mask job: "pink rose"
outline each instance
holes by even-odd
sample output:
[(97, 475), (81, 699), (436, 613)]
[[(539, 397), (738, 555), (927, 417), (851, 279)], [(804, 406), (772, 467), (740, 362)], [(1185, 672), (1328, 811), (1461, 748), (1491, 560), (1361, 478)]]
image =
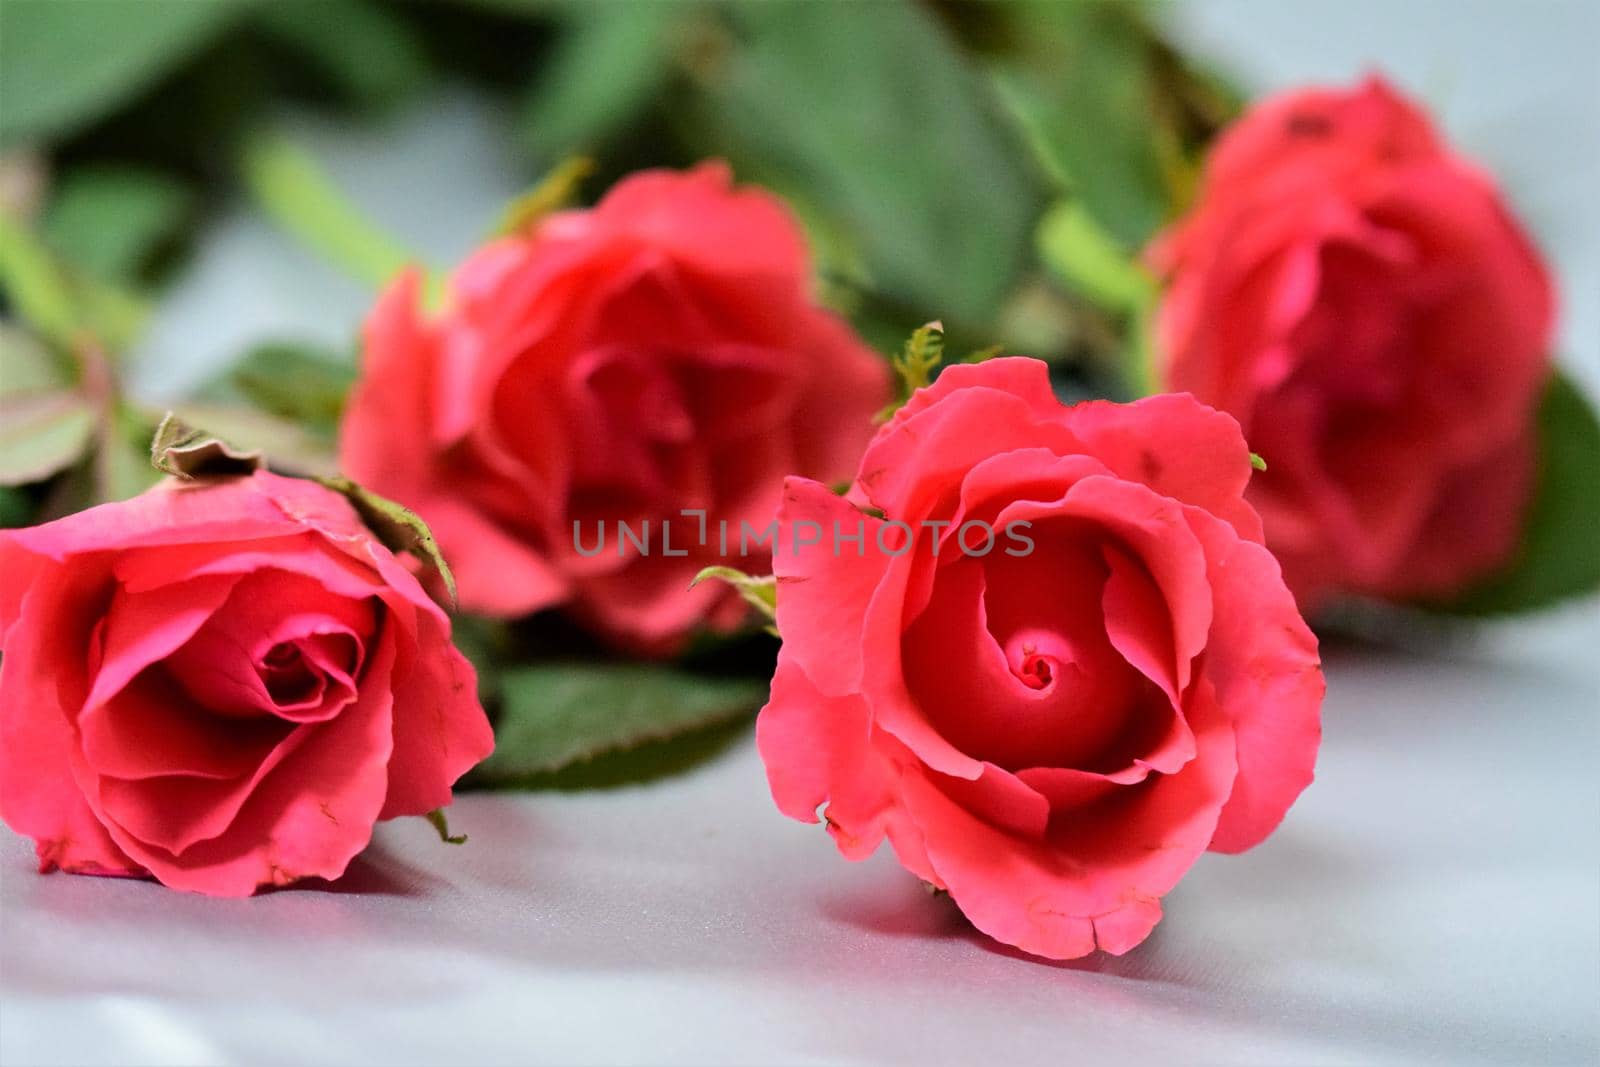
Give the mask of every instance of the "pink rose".
[(1208, 161), (1198, 206), (1154, 246), (1153, 260), (1171, 279), (1158, 320), (1164, 388), (1186, 390), (1236, 417), (1269, 469), (1251, 483), (1250, 498), (1262, 515), (1268, 541), (1307, 610), (1335, 591), (1395, 599), (1447, 596), (1505, 563), (1516, 548), (1533, 484), (1535, 408), (1548, 375), (1553, 296), (1544, 265), (1485, 174), (1448, 150), (1421, 111), (1376, 77), (1352, 91), (1308, 90), (1274, 98), (1258, 106), (1221, 138)]
[(1052, 394), (1044, 363), (1000, 358), (980, 365), (954, 365), (908, 403), (868, 446), (851, 498), (882, 511), (878, 520), (813, 481), (790, 479), (780, 515), (784, 537), (775, 561), (782, 651), (757, 736), (775, 800), (785, 815), (813, 823), (823, 803), (828, 829), (846, 858), (865, 858), (886, 836), (904, 867), (949, 894), (977, 928), (1039, 956), (1071, 959), (1100, 948), (1119, 954), (1142, 942), (1161, 916), (1160, 901), (1205, 850), (1241, 851), (1266, 838), (1313, 776), (1323, 688), (1315, 640), (1300, 617), (1243, 494), (1252, 466), (1236, 421), (1183, 396), (1062, 407)]
[[(367, 327), (364, 375), (352, 397), (342, 430), (342, 462), (353, 477), (418, 511), (431, 524), (456, 572), (464, 609), (509, 617), (560, 604), (618, 644), (654, 651), (671, 650), (695, 624), (734, 625), (745, 611), (734, 593), (710, 583), (685, 591), (697, 570), (726, 558), (718, 536), (724, 521), (736, 547), (741, 519), (765, 527), (789, 471), (832, 481), (847, 477), (870, 432), (869, 418), (889, 397), (887, 367), (835, 316), (817, 307), (809, 296), (809, 264), (800, 231), (775, 197), (755, 189), (732, 189), (727, 167), (709, 163), (686, 173), (646, 171), (619, 183), (595, 208), (549, 216), (531, 233), (497, 240), (476, 253), (456, 272), (445, 312), (430, 320), (417, 310), (417, 278), (404, 277), (382, 298)], [(620, 520), (637, 536), (648, 522), (647, 552), (619, 535)], [(745, 567), (766, 570), (766, 549), (758, 549)]]
[(306, 877), (337, 878), (369, 841), (376, 820), (427, 813), (450, 803), (452, 783), (492, 750), (491, 728), (477, 701), (474, 670), (450, 643), (450, 623), (406, 568), (368, 533), (343, 497), (314, 483), (261, 472), (222, 481), (162, 485), (130, 501), (100, 506), (39, 527), (0, 532), (0, 817), (36, 841), (40, 870), (153, 877), (171, 887), (231, 897)]

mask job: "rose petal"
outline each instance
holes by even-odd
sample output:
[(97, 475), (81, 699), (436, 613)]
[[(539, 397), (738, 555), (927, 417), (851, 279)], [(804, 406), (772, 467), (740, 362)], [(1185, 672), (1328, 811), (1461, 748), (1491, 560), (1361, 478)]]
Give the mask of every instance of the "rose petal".
[(1159, 898), (1183, 876), (1210, 839), (1235, 771), (1231, 723), (1215, 706), (1204, 682), (1197, 686), (1191, 714), (1200, 752), (1179, 774), (1156, 776), (1138, 785), (1121, 787), (1089, 815), (1082, 810), (1039, 842), (1009, 834), (973, 816), (923, 776), (907, 775), (902, 782), (907, 811), (923, 832), (928, 858), (964, 914), (981, 930), (1000, 941), (1049, 958), (1076, 958), (1099, 948), (1117, 955), (1140, 943), (1161, 917)]
[(720, 273), (772, 274), (798, 281), (806, 276), (808, 257), (798, 224), (769, 193), (753, 188), (734, 188), (728, 164), (713, 160), (682, 173), (664, 170), (640, 171), (617, 183), (593, 210), (584, 215), (556, 215), (549, 220), (540, 236), (566, 237), (569, 226), (587, 226), (590, 236), (609, 232), (661, 248), (675, 258)]
[[(355, 678), (364, 659), (365, 648), (377, 625), (372, 596), (354, 598), (336, 595), (315, 579), (269, 566), (241, 577), (228, 599), (170, 658), (170, 674), (204, 707), (215, 712), (239, 714), (273, 714), (300, 721), (328, 718), (355, 696)], [(286, 703), (269, 692), (262, 674), (268, 655), (277, 647), (296, 648), (322, 682), (317, 697)], [(339, 641), (338, 656), (326, 641)]]
[(82, 755), (88, 766), (98, 774), (129, 780), (179, 775), (228, 780), (251, 771), (289, 731), (288, 725), (278, 719), (247, 719), (215, 714), (200, 706), (159, 668), (146, 670), (102, 702), (88, 706), (78, 716)]
[(856, 861), (868, 857), (887, 834), (901, 863), (920, 877), (936, 881), (924, 854), (919, 834), (897, 806), (893, 789), (900, 772), (871, 739), (872, 730), (868, 708), (859, 697), (831, 698), (818, 689), (790, 656), (786, 645), (780, 652), (770, 695), (757, 720), (757, 745), (767, 769), (769, 785), (778, 809), (795, 820), (818, 822), (817, 809), (825, 803), (829, 830), (843, 856)]
[(1258, 544), (1242, 540), (1219, 520), (1191, 507), (1185, 517), (1205, 548), (1216, 607), (1205, 662), (1205, 677), (1214, 685), (1219, 705), (1232, 721), (1237, 739), (1238, 774), (1210, 845), (1216, 851), (1239, 852), (1256, 845), (1275, 828), (1297, 796), (1310, 784), (1321, 734), (1320, 707), (1325, 687), (1317, 652), (1317, 641), (1300, 616), (1270, 553)]
[(997, 453), (1022, 448), (1048, 448), (1062, 456), (1085, 451), (1061, 420), (1062, 407), (1049, 391), (1047, 379), (1034, 360), (998, 359), (979, 364), (951, 365), (931, 387), (919, 391), (873, 439), (861, 461), (858, 488), (889, 518), (913, 523), (954, 510), (960, 478), (981, 461)]
[[(260, 471), (248, 478), (219, 483), (197, 482), (166, 482), (130, 500), (96, 506), (72, 515), (69, 520), (5, 532), (14, 543), (25, 550), (59, 561), (79, 554), (152, 545), (190, 545), (221, 541), (242, 541), (304, 532), (265, 492), (259, 491), (263, 482), (278, 477)], [(230, 506), (220, 513), (215, 502), (219, 490), (240, 485), (250, 486), (251, 492), (228, 491)]]
[[(908, 687), (928, 725), (965, 755), (1008, 768), (1089, 765), (1125, 731), (1137, 712), (1133, 674), (1106, 644), (1097, 596), (1104, 571), (1083, 553), (1052, 553), (1050, 567), (1030, 566), (1023, 559), (988, 565), (978, 559), (962, 559), (940, 568), (929, 607), (905, 632), (902, 657)], [(1042, 687), (1023, 680), (1023, 646), (1031, 633), (1049, 659), (1051, 678)], [(990, 603), (999, 609), (999, 625), (989, 618)]]
[[(778, 511), (773, 560), (777, 584), (777, 627), (800, 657), (799, 666), (819, 690), (832, 696), (858, 690), (863, 668), (862, 628), (867, 607), (884, 573), (889, 557), (876, 551), (881, 521), (863, 514), (826, 487), (804, 478), (785, 479), (783, 501)], [(852, 543), (836, 554), (832, 534), (836, 528), (852, 536), (859, 528), (864, 538), (859, 554)], [(815, 536), (820, 543), (804, 545)]]
[(107, 702), (139, 673), (170, 654), (190, 638), (226, 600), (239, 579), (231, 575), (200, 577), (139, 593), (119, 592), (112, 598), (104, 619), (101, 659), (84, 707), (86, 711)]
[[(143, 843), (113, 821), (107, 825), (114, 839), (166, 886), (219, 896), (246, 896), (262, 885), (284, 884), (305, 877), (338, 878), (352, 858), (366, 846), (385, 798), (393, 732), (391, 684), (397, 644), (387, 630), (371, 655), (359, 700), (330, 722), (298, 726), (293, 745), (264, 777), (208, 800), (204, 829), (212, 829), (228, 815), (225, 831), (176, 853)], [(100, 804), (100, 786), (78, 759), (73, 770), (92, 805)], [(171, 807), (154, 798), (152, 815), (171, 814)]]
[(417, 607), (408, 627), (403, 612), (392, 606), (390, 621), (401, 651), (394, 680), (393, 753), (388, 765), (388, 786), (380, 819), (423, 814), (451, 804), (453, 783), (493, 751), (494, 735), (478, 701), (476, 673), (471, 663), (450, 644), (449, 622), (431, 604)]
[(1183, 506), (1168, 498), (1160, 497), (1141, 484), (1096, 475), (1075, 483), (1059, 503), (1019, 501), (1003, 509), (998, 520), (1002, 526), (1018, 521), (1075, 518), (1091, 521), (1119, 540), (1138, 558), (1160, 588), (1171, 617), (1178, 691), (1188, 688), (1194, 658), (1205, 648), (1211, 617), (1211, 597), (1204, 554), (1184, 520)]
[(1244, 538), (1261, 540), (1261, 522), (1243, 497), (1252, 473), (1249, 451), (1237, 421), (1230, 415), (1206, 406), (1187, 394), (1164, 394), (1125, 404), (1098, 401), (1077, 404), (1068, 410), (1067, 423), (1092, 455), (1119, 477), (1145, 484), (1157, 493), (1204, 509), (1232, 523)]
[(83, 658), (81, 635), (90, 631), (103, 606), (108, 574), (91, 562), (71, 569), (44, 562), (16, 547), (8, 532), (0, 533), (0, 570), (13, 577), (28, 573), (29, 580), (3, 633), (5, 644), (0, 666), (0, 816), (14, 831), (34, 838), (41, 873), (57, 868), (75, 872), (134, 876), (143, 873), (138, 864), (117, 847), (74, 783), (69, 764), (77, 743), (69, 716), (88, 689), (87, 680), (63, 669)]

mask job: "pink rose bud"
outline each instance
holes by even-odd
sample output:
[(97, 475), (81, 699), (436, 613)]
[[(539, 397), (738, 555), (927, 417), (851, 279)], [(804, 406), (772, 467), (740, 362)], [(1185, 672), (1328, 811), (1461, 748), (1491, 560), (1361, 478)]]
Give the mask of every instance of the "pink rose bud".
[(1273, 98), (1256, 107), (1221, 138), (1208, 160), (1197, 207), (1153, 246), (1152, 260), (1171, 280), (1158, 318), (1164, 388), (1185, 390), (1235, 416), (1268, 466), (1249, 491), (1289, 582), (1308, 611), (1335, 591), (1398, 599), (1445, 597), (1507, 562), (1518, 543), (1534, 480), (1534, 412), (1547, 375), (1554, 299), (1545, 266), (1486, 175), (1448, 149), (1422, 112), (1376, 76), (1351, 91), (1308, 90)]
[[(443, 314), (431, 319), (419, 312), (417, 278), (404, 277), (384, 296), (367, 325), (362, 379), (352, 395), (341, 433), (343, 466), (358, 480), (416, 510), (430, 524), (454, 567), (463, 609), (502, 617), (563, 605), (603, 637), (637, 651), (670, 652), (699, 623), (731, 628), (745, 616), (736, 593), (710, 582), (684, 593), (695, 573), (716, 562), (769, 570), (765, 547), (738, 559), (739, 523), (747, 519), (758, 534), (770, 519), (787, 472), (833, 481), (847, 477), (871, 432), (870, 417), (889, 398), (888, 368), (840, 320), (811, 301), (809, 263), (801, 232), (777, 199), (762, 191), (732, 188), (727, 167), (709, 163), (686, 173), (643, 171), (618, 184), (595, 208), (550, 215), (528, 232), (499, 239), (476, 252), (455, 274)], [(639, 536), (644, 549), (618, 535), (619, 521)]]
[(1164, 395), (1129, 404), (1058, 404), (1041, 361), (1011, 358), (951, 367), (905, 406), (868, 446), (849, 500), (802, 478), (787, 483), (775, 562), (781, 652), (769, 702), (758, 719), (758, 742), (776, 804), (790, 817), (815, 823), (819, 804), (841, 853), (860, 860), (887, 838), (904, 867), (950, 896), (978, 929), (1041, 957), (1072, 958), (1100, 949), (1121, 954), (1144, 940), (1162, 915), (1161, 900), (1206, 849), (1239, 852), (1265, 839), (1312, 778), (1324, 686), (1315, 643), (1260, 536), (1258, 517), (1242, 497), (1253, 466), (1237, 421), (1186, 396)]
[(317, 484), (262, 472), (221, 480), (165, 483), (129, 501), (104, 505), (35, 528), (0, 531), (0, 817), (35, 841), (41, 870), (153, 877), (169, 887), (233, 897), (306, 877), (336, 878), (368, 843), (376, 820), (427, 813), (451, 803), (453, 782), (491, 751), (493, 735), (477, 699), (474, 670), (450, 643), (450, 621), (400, 562), (367, 531), (343, 496)]

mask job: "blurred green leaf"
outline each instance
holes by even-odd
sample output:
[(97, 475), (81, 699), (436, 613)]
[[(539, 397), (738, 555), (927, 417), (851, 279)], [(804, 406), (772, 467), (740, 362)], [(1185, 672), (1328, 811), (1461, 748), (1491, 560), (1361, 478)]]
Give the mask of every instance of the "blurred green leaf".
[(159, 173), (123, 167), (87, 167), (67, 171), (44, 216), (42, 231), (46, 243), (65, 260), (102, 279), (120, 282), (129, 281), (156, 245), (182, 223), (190, 204), (189, 192), (179, 183)]
[(416, 258), (373, 224), (333, 184), (310, 155), (282, 136), (262, 135), (251, 140), (243, 155), (244, 180), (263, 209), (292, 235), (353, 276), (377, 288), (383, 286)]
[(1006, 8), (1030, 32), (1019, 57), (1004, 67), (998, 77), (1003, 99), (1026, 130), (1037, 155), (1058, 183), (1082, 201), (1090, 214), (1124, 247), (1139, 248), (1165, 219), (1169, 207), (1154, 105), (1154, 40), (1136, 5), (1125, 3), (1022, 3)]
[(468, 786), (514, 786), (519, 789), (590, 790), (634, 785), (684, 773), (724, 752), (748, 731), (749, 720), (740, 716), (704, 727), (694, 728), (659, 741), (650, 741), (633, 748), (615, 750), (553, 770), (517, 778), (508, 783), (480, 779), (476, 774), (469, 778)]
[(876, 283), (900, 299), (962, 320), (984, 322), (993, 316), (1025, 259), (1039, 194), (1028, 178), (1021, 145), (1010, 137), (982, 80), (976, 77), (930, 14), (918, 5), (898, 0), (865, 4), (754, 3), (733, 8), (740, 42), (700, 75), (729, 156), (753, 177), (801, 188), (859, 236), (862, 256)]
[(30, 495), (17, 488), (0, 486), (0, 529), (12, 529), (33, 524), (35, 505)]
[(1068, 287), (1107, 310), (1123, 314), (1138, 314), (1147, 309), (1157, 294), (1156, 283), (1077, 201), (1066, 201), (1053, 207), (1041, 222), (1038, 234), (1039, 251), (1043, 260)]
[(66, 364), (31, 335), (12, 322), (0, 320), (0, 399), (8, 399), (13, 396), (57, 389), (72, 384), (75, 377)]
[(71, 351), (86, 333), (93, 334), (111, 351), (120, 350), (139, 331), (147, 310), (143, 303), (121, 290), (81, 276), (69, 276), (63, 266), (35, 234), (0, 211), (0, 283), (14, 313), (40, 337), (64, 351)]
[(672, 38), (670, 30), (683, 11), (681, 5), (653, 0), (615, 0), (566, 8), (564, 25), (552, 55), (539, 71), (522, 105), (521, 128), (524, 141), (543, 159), (554, 159), (578, 151), (589, 151), (649, 102), (670, 72)]
[(95, 430), (95, 413), (91, 401), (75, 388), (10, 395), (0, 401), (0, 485), (17, 486), (41, 481), (78, 461), (87, 451)]
[(330, 438), (334, 435), (349, 391), (356, 379), (356, 369), (352, 360), (310, 345), (275, 342), (256, 347), (228, 372), (226, 382), (245, 399), (263, 412), (301, 425), (311, 432)]
[(150, 444), (153, 428), (142, 417), (131, 412), (126, 407), (118, 406), (107, 419), (103, 416), (97, 419), (98, 443), (93, 459), (94, 503), (128, 499), (141, 493), (160, 480), (161, 474), (150, 463)]
[(494, 753), (478, 768), (477, 780), (505, 786), (606, 753), (634, 747), (749, 714), (765, 700), (766, 682), (749, 679), (702, 676), (651, 664), (572, 664), (511, 668), (499, 675), (502, 704)]
[(390, 10), (366, 0), (277, 0), (256, 10), (253, 22), (310, 59), (341, 91), (361, 104), (380, 107), (394, 103), (427, 81), (431, 73), (428, 56), (409, 25)]
[(1600, 527), (1600, 423), (1593, 408), (1572, 379), (1557, 370), (1548, 385), (1537, 416), (1540, 445), (1538, 480), (1521, 548), (1515, 561), (1503, 572), (1449, 604), (1428, 604), (1429, 609), (1459, 615), (1486, 616), (1530, 611), (1600, 589), (1600, 543), (1595, 536)]
[(64, 348), (69, 348), (80, 325), (69, 285), (49, 253), (32, 233), (5, 213), (0, 212), (0, 281), (13, 311), (41, 337)]
[(26, 138), (61, 135), (112, 111), (137, 92), (143, 90), (221, 31), (248, 0), (8, 0), (0, 6), (0, 139), (0, 147), (9, 147)]

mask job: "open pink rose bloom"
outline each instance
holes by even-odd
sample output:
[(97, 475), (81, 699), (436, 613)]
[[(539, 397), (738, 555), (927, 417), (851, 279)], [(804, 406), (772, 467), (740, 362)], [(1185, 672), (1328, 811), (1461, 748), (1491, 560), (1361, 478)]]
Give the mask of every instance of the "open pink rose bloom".
[[(869, 418), (889, 397), (889, 370), (836, 315), (817, 306), (810, 296), (810, 266), (802, 233), (781, 202), (761, 189), (733, 187), (726, 166), (707, 163), (689, 172), (645, 171), (622, 181), (592, 209), (561, 212), (479, 249), (454, 273), (443, 313), (424, 316), (414, 274), (392, 285), (367, 322), (362, 379), (354, 391), (341, 431), (342, 463), (352, 477), (424, 515), (455, 568), (464, 610), (503, 618), (561, 606), (612, 643), (651, 654), (674, 651), (698, 623), (730, 630), (745, 612), (731, 590), (709, 583), (684, 592), (700, 568), (727, 560), (697, 534), (722, 522), (767, 524), (788, 473), (834, 481), (846, 478), (870, 431)], [(655, 530), (650, 551), (617, 550), (614, 522)], [(594, 545), (602, 525), (614, 538), (597, 552), (579, 551), (578, 542)], [(670, 552), (660, 539), (665, 522), (673, 522)], [(743, 565), (767, 571), (764, 553)]]
[(260, 472), (219, 481), (164, 484), (128, 502), (103, 505), (42, 526), (0, 533), (0, 813), (12, 828), (35, 839), (41, 870), (153, 877), (174, 888), (230, 897), (306, 877), (336, 878), (368, 843), (376, 820), (427, 813), (450, 803), (453, 783), (492, 749), (490, 725), (477, 701), (474, 669), (450, 643), (450, 622), (408, 569), (371, 536), (344, 497), (315, 483)]
[(1161, 900), (1205, 850), (1239, 852), (1265, 839), (1312, 778), (1324, 684), (1314, 640), (1261, 539), (1260, 521), (1243, 496), (1253, 465), (1236, 421), (1184, 395), (1064, 407), (1053, 397), (1044, 363), (1024, 358), (949, 367), (933, 386), (918, 391), (868, 447), (849, 500), (814, 482), (791, 478), (780, 513), (777, 621), (784, 640), (770, 699), (758, 721), (758, 743), (777, 805), (793, 818), (816, 822), (819, 805), (841, 853), (860, 860), (887, 838), (904, 867), (949, 895), (980, 930), (1034, 954), (1058, 958), (1126, 951), (1145, 939), (1162, 915)]

